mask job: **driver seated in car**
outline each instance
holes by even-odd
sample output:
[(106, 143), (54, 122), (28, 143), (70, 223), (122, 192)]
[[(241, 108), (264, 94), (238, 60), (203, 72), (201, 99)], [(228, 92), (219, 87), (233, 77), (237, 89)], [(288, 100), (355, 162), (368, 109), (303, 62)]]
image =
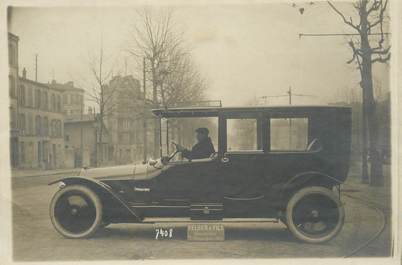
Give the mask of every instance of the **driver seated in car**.
[(178, 151), (182, 153), (182, 156), (190, 160), (194, 159), (198, 159), (209, 158), (215, 151), (213, 144), (210, 137), (209, 136), (209, 130), (206, 128), (198, 128), (195, 130), (196, 134), (197, 143), (193, 146), (191, 150), (189, 150), (184, 147), (180, 145), (176, 145)]

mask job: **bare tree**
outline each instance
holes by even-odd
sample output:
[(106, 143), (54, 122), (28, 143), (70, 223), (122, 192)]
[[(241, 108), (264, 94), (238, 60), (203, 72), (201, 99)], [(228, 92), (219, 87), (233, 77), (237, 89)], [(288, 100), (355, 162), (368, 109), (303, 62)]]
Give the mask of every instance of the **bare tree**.
[[(162, 14), (156, 18), (148, 8), (136, 14), (140, 17), (140, 23), (134, 23), (132, 35), (133, 45), (130, 45), (129, 52), (136, 57), (137, 60), (145, 59), (146, 64), (145, 64), (148, 80), (152, 85), (152, 103), (154, 108), (159, 108), (159, 95), (163, 94), (158, 92), (158, 88), (161, 84), (164, 64), (168, 61), (169, 54), (180, 42), (173, 33), (171, 27), (172, 12), (169, 12)], [(154, 119), (154, 157), (158, 156), (159, 144), (159, 119)]]
[[(332, 9), (340, 16), (344, 23), (357, 32), (358, 38), (352, 38), (348, 43), (353, 52), (353, 56), (348, 62), (349, 64), (353, 62), (357, 63), (361, 76), (361, 85), (363, 93), (363, 129), (368, 131), (369, 148), (368, 153), (371, 162), (370, 173), (370, 185), (383, 185), (382, 161), (378, 144), (379, 126), (376, 113), (376, 103), (373, 85), (373, 77), (372, 68), (374, 63), (385, 63), (389, 61), (390, 57), (390, 45), (385, 45), (385, 36), (383, 28), (386, 21), (386, 11), (389, 0), (357, 0), (353, 6), (359, 17), (359, 22), (353, 21), (352, 17), (348, 17), (343, 13), (329, 0), (328, 3)], [(363, 175), (367, 170), (367, 155), (363, 153)], [(372, 34), (373, 31), (380, 34)]]
[[(130, 46), (129, 52), (136, 57), (139, 63), (145, 61), (147, 81), (151, 82), (152, 88), (152, 103), (154, 108), (173, 106), (178, 102), (182, 102), (186, 99), (193, 98), (197, 95), (201, 95), (204, 87), (198, 71), (193, 66), (188, 52), (184, 50), (182, 35), (173, 22), (173, 15), (172, 11), (163, 11), (155, 16), (150, 9), (137, 13), (141, 21), (134, 25), (132, 35), (133, 45)], [(159, 133), (159, 119), (154, 119), (154, 156), (157, 156), (160, 145)]]
[(201, 100), (205, 99), (204, 94), (206, 87), (206, 83), (195, 65), (191, 59), (189, 53), (181, 53), (172, 58), (168, 71), (169, 75), (167, 75), (164, 81), (164, 86), (162, 92), (163, 96), (162, 101), (163, 106), (169, 107), (173, 107), (188, 104), (193, 104)]
[(92, 81), (90, 86), (90, 90), (88, 94), (88, 99), (94, 103), (97, 112), (95, 116), (97, 124), (97, 137), (96, 141), (95, 150), (96, 165), (99, 166), (103, 161), (103, 146), (105, 126), (105, 118), (112, 113), (116, 106), (112, 99), (114, 94), (115, 88), (108, 85), (109, 82), (113, 74), (113, 67), (105, 67), (105, 58), (103, 44), (102, 39), (98, 54), (92, 56), (89, 60), (89, 69), (92, 76)]

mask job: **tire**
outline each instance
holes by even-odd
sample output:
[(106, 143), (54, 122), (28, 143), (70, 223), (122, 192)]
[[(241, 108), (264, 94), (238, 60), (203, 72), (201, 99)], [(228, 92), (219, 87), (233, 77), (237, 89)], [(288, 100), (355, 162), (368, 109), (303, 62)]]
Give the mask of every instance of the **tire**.
[(295, 193), (288, 202), (286, 212), (286, 222), (289, 229), (296, 238), (307, 243), (322, 243), (330, 240), (336, 236), (343, 227), (345, 215), (343, 206), (337, 196), (330, 190), (323, 187), (314, 186), (303, 188)]
[(87, 238), (93, 235), (102, 225), (102, 204), (97, 194), (87, 187), (80, 185), (71, 185), (57, 191), (51, 200), (49, 209), (51, 222), (56, 230), (62, 235), (67, 238), (71, 238), (75, 239), (82, 238)]

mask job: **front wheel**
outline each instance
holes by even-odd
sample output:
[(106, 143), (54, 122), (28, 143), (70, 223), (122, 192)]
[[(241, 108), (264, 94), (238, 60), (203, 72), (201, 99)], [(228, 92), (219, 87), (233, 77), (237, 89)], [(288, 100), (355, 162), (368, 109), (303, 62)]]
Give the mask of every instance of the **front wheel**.
[(313, 187), (304, 188), (295, 193), (288, 202), (286, 213), (286, 222), (289, 229), (294, 236), (300, 240), (310, 243), (321, 243), (329, 240), (336, 236), (343, 227), (345, 214), (344, 209), (340, 201), (331, 190), (323, 187)]
[(80, 185), (71, 185), (57, 191), (50, 203), (50, 218), (55, 229), (62, 235), (68, 238), (82, 238), (89, 237), (95, 233), (102, 224), (102, 204), (97, 194), (87, 187)]

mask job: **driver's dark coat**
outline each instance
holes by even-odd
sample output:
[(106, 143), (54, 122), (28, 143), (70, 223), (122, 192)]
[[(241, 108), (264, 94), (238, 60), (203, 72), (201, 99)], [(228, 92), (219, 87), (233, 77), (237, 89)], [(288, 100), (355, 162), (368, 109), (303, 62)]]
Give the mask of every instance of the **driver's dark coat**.
[(182, 153), (183, 157), (184, 157), (190, 160), (193, 159), (197, 159), (208, 158), (212, 155), (211, 154), (215, 153), (215, 150), (211, 140), (210, 137), (209, 137), (204, 140), (200, 142), (199, 142), (193, 146), (191, 151), (189, 150), (184, 150)]

